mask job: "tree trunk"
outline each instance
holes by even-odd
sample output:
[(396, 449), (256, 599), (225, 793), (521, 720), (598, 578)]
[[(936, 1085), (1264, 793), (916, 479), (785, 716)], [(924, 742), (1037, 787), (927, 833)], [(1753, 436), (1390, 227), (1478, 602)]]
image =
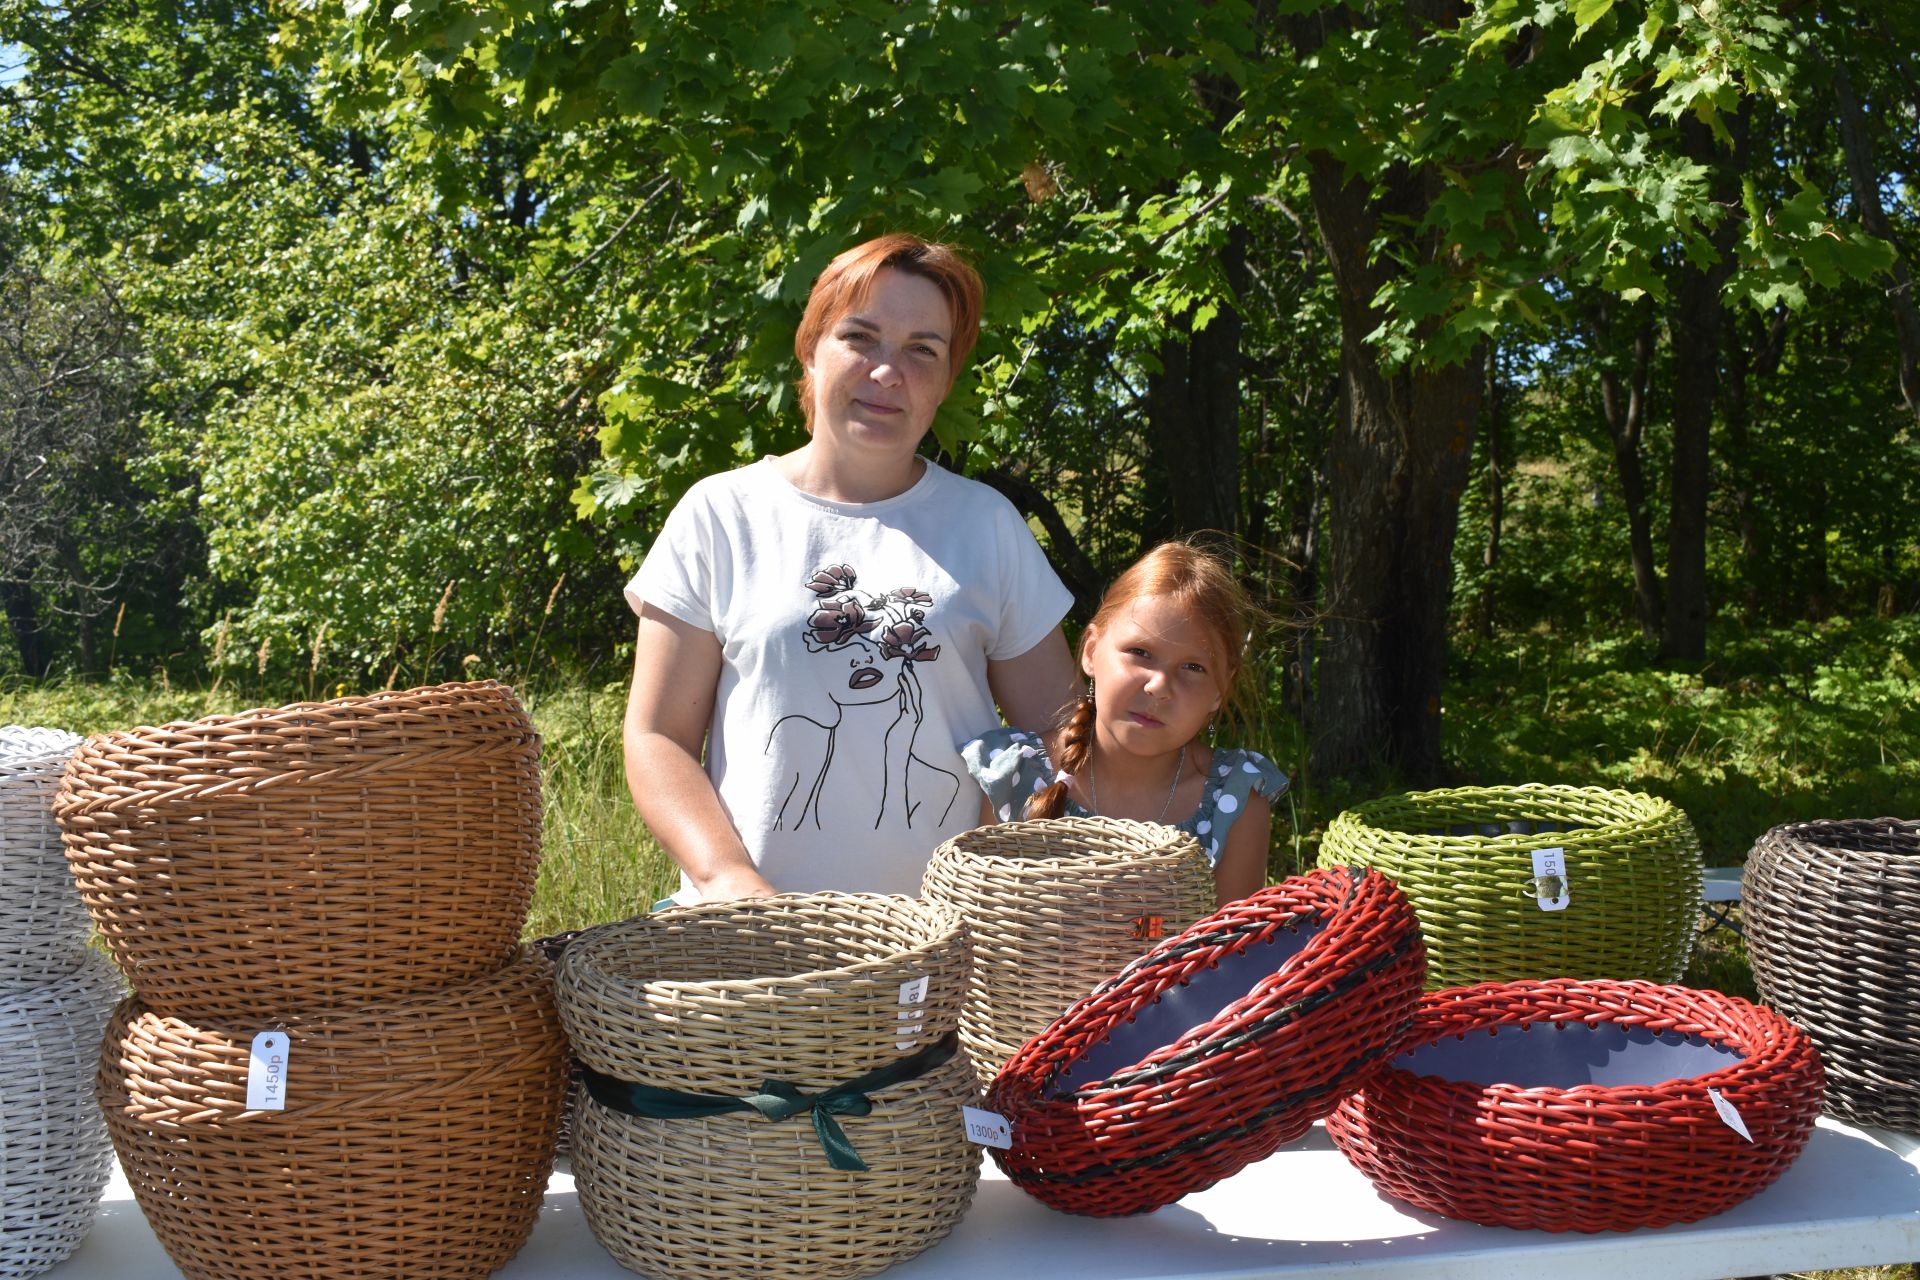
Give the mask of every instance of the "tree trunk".
[(1871, 146), (1861, 119), (1861, 108), (1844, 59), (1835, 58), (1832, 64), (1839, 127), (1852, 191), (1863, 229), (1896, 249), (1892, 267), (1893, 287), (1886, 290), (1893, 312), (1900, 353), (1898, 385), (1911, 414), (1920, 421), (1920, 313), (1913, 296), (1913, 279), (1905, 262), (1898, 253), (1898, 245), (1880, 199), (1878, 173), (1874, 165)]
[(1166, 527), (1148, 532), (1171, 537), (1208, 529), (1234, 534), (1239, 530), (1241, 367), (1242, 320), (1237, 307), (1246, 287), (1246, 232), (1236, 225), (1222, 251), (1220, 265), (1232, 294), (1205, 328), (1194, 331), (1190, 314), (1181, 321), (1185, 333), (1161, 343), (1161, 371), (1150, 377), (1147, 395), (1148, 439), (1154, 470), (1163, 482), (1167, 498)]
[(1652, 314), (1643, 312), (1631, 338), (1631, 359), (1624, 388), (1611, 300), (1603, 300), (1594, 311), (1594, 336), (1602, 357), (1599, 373), (1602, 413), (1612, 441), (1629, 531), (1629, 545), (1636, 614), (1643, 638), (1650, 642), (1659, 639), (1664, 607), (1653, 549), (1642, 452), (1655, 335)]
[(49, 669), (52, 657), (42, 630), (31, 583), (16, 581), (0, 581), (0, 601), (13, 637), (23, 673), (34, 680), (44, 679)]
[[(1435, 781), (1442, 773), (1440, 699), (1444, 677), (1452, 549), (1481, 397), (1480, 358), (1450, 368), (1383, 370), (1376, 350), (1365, 341), (1380, 319), (1371, 305), (1388, 267), (1370, 253), (1381, 211), (1371, 204), (1366, 182), (1346, 182), (1339, 162), (1323, 154), (1312, 157), (1309, 184), (1341, 311), (1342, 392), (1339, 424), (1331, 445), (1324, 646), (1318, 663), (1313, 758), (1321, 772), (1346, 773), (1377, 763), (1391, 764), (1413, 783)], [(1392, 205), (1424, 203), (1411, 180)]]
[[(1693, 663), (1705, 660), (1708, 607), (1706, 573), (1711, 430), (1717, 392), (1722, 315), (1721, 290), (1732, 268), (1731, 252), (1737, 226), (1730, 217), (1712, 237), (1720, 256), (1712, 266), (1685, 265), (1680, 271), (1669, 320), (1675, 361), (1673, 404), (1673, 453), (1670, 471), (1666, 590), (1661, 652), (1668, 661)], [(1736, 138), (1735, 156), (1718, 155), (1706, 126), (1689, 117), (1681, 125), (1691, 159), (1716, 167), (1715, 186), (1729, 203), (1735, 197), (1745, 134), (1744, 120), (1736, 116), (1731, 122)]]

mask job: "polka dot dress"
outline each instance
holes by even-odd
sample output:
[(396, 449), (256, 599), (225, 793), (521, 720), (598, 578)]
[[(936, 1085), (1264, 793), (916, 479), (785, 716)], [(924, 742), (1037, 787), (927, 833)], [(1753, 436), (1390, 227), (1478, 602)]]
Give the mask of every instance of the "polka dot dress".
[[(1004, 822), (1019, 818), (1028, 796), (1047, 788), (1057, 772), (1039, 735), (1020, 729), (1000, 728), (962, 745), (961, 753), (972, 776), (986, 794), (996, 815)], [(1254, 751), (1216, 747), (1198, 808), (1186, 820), (1172, 824), (1195, 835), (1211, 861), (1217, 861), (1232, 823), (1244, 809), (1249, 795), (1257, 792), (1273, 802), (1285, 791), (1289, 780), (1266, 756)], [(1069, 796), (1065, 812), (1071, 816), (1092, 816)]]

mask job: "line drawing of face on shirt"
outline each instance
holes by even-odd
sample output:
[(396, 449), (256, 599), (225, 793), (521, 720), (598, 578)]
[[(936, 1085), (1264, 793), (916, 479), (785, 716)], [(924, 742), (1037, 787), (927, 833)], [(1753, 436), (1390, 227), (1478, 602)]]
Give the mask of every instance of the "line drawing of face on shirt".
[(877, 595), (856, 590), (857, 573), (851, 565), (839, 563), (816, 569), (803, 585), (811, 600), (802, 622), (804, 645), (818, 657), (819, 685), (827, 704), (815, 715), (799, 712), (782, 717), (771, 729), (766, 750), (784, 768), (778, 784), (782, 794), (775, 830), (870, 819), (875, 830), (890, 822), (911, 828), (917, 819), (942, 826), (959, 792), (959, 777), (916, 756), (913, 742), (925, 717), (922, 686), (915, 666), (938, 660), (941, 650), (924, 621), (935, 600), (927, 592), (909, 586)]

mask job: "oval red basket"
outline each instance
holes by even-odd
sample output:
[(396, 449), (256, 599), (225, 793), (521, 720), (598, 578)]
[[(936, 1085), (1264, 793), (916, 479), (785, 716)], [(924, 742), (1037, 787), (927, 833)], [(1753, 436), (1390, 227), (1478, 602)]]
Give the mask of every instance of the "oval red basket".
[(1810, 1038), (1774, 1012), (1721, 993), (1632, 981), (1554, 981), (1483, 984), (1425, 996), (1399, 1056), (1327, 1119), (1333, 1143), (1385, 1193), (1423, 1209), (1480, 1224), (1559, 1231), (1622, 1231), (1707, 1218), (1753, 1196), (1775, 1180), (1804, 1148), (1820, 1110), (1824, 1074)]
[(1100, 1217), (1147, 1212), (1223, 1179), (1302, 1134), (1383, 1061), (1406, 1028), (1425, 979), (1425, 954), (1413, 908), (1390, 879), (1370, 870), (1332, 867), (1288, 880), (1227, 906), (1156, 947), (1079, 1001), (1010, 1059), (993, 1082), (985, 1105), (1011, 1122), (1012, 1147), (993, 1155), (1012, 1181), (1053, 1208)]

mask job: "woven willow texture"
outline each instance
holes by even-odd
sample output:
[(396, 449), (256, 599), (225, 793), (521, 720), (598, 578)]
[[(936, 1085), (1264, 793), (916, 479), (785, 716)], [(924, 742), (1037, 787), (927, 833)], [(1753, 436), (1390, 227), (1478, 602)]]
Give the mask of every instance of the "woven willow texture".
[(980, 827), (938, 846), (924, 874), (923, 898), (957, 909), (973, 934), (973, 969), (960, 1034), (986, 1084), (1010, 1056), (1073, 1004), (1161, 940), (1179, 933), (1214, 909), (1214, 882), (1210, 867), (1195, 838), (1174, 828), (1140, 821), (1092, 817), (1024, 821)]
[[(1376, 872), (1342, 867), (1295, 877), (1230, 904), (1149, 952), (1074, 1006), (1012, 1057), (989, 1089), (985, 1106), (1010, 1120), (1014, 1144), (993, 1156), (1016, 1185), (1055, 1209), (1106, 1217), (1151, 1211), (1229, 1176), (1301, 1135), (1384, 1061), (1409, 1025), (1424, 979), (1423, 950), (1413, 908), (1390, 880)], [(1104, 1077), (1078, 1084), (1066, 1078), (1093, 1051), (1153, 1019), (1164, 997), (1206, 987), (1194, 1000), (1210, 1017), (1197, 1025), (1166, 1024), (1178, 1030), (1135, 1059), (1130, 1045)]]
[(194, 1020), (259, 1020), (313, 1010), (378, 1003), (494, 970), (511, 954), (531, 899), (541, 839), (539, 740), (519, 700), (504, 685), (477, 682), (303, 704), (97, 736), (76, 750), (55, 805), (73, 873), (100, 933), (150, 1010)]
[[(1372, 866), (1396, 880), (1415, 906), (1427, 944), (1428, 989), (1537, 978), (1570, 977), (1673, 982), (1683, 973), (1692, 947), (1704, 870), (1699, 841), (1686, 815), (1668, 801), (1645, 794), (1589, 787), (1530, 784), (1516, 787), (1463, 788), (1397, 795), (1362, 804), (1334, 818), (1322, 842), (1319, 866)], [(1545, 911), (1539, 899), (1552, 885), (1536, 885), (1533, 852), (1546, 847), (1564, 850), (1566, 907)]]
[(85, 945), (88, 929), (87, 914), (68, 871), (51, 805), (67, 760), (82, 739), (62, 730), (9, 725), (0, 727), (0, 990), (12, 984), (51, 980), (72, 970), (75, 950)]
[(1827, 1110), (1854, 1122), (1920, 1134), (1920, 955), (1916, 954), (1915, 922), (1920, 919), (1920, 821), (1881, 819), (1802, 822), (1774, 828), (1755, 843), (1743, 877), (1742, 912), (1754, 976), (1762, 998), (1813, 1036), (1827, 1069)]
[[(1820, 1109), (1821, 1065), (1808, 1036), (1769, 1010), (1718, 993), (1644, 983), (1552, 981), (1485, 985), (1430, 994), (1423, 999), (1401, 1052), (1499, 1027), (1527, 1027), (1548, 1035), (1554, 1026), (1611, 1023), (1699, 1038), (1737, 1053), (1729, 1066), (1656, 1084), (1556, 1087), (1523, 1082), (1482, 1084), (1443, 1079), (1390, 1064), (1330, 1116), (1326, 1127), (1335, 1144), (1382, 1192), (1426, 1210), (1486, 1225), (1582, 1232), (1625, 1230), (1697, 1220), (1730, 1208), (1772, 1184), (1806, 1146)], [(1720, 1118), (1709, 1089), (1733, 1106), (1752, 1136), (1749, 1142)]]
[[(779, 1079), (812, 1093), (843, 1084), (936, 1042), (957, 1027), (969, 963), (967, 934), (955, 912), (900, 896), (822, 893), (681, 908), (590, 930), (567, 945), (556, 977), (561, 1011), (574, 1050), (587, 1066), (623, 1081), (691, 1093), (741, 1096)], [(577, 1092), (571, 1157), (582, 1206), (596, 1237), (622, 1264), (654, 1276), (714, 1280), (862, 1276), (901, 1262), (948, 1234), (972, 1200), (980, 1151), (966, 1140), (960, 1109), (976, 1097), (972, 1067), (963, 1052), (918, 1078), (872, 1093), (873, 1112), (838, 1119), (869, 1171), (843, 1172), (831, 1168), (806, 1114), (775, 1123), (752, 1113), (665, 1120), (624, 1116)]]
[(263, 1025), (181, 1021), (127, 999), (116, 1011), (101, 1050), (97, 1087), (113, 1142), (140, 1206), (175, 1265), (195, 1280), (248, 1275), (336, 1280), (352, 1277), (482, 1277), (511, 1258), (533, 1229), (549, 1175), (566, 1055), (545, 958), (526, 947), (497, 972), (393, 1003), (287, 1023), (286, 1106), (281, 1112), (246, 1109), (249, 1045)]
[(91, 1227), (113, 1158), (105, 1124), (94, 1100), (89, 1078), (109, 1012), (124, 989), (119, 975), (101, 954), (84, 948), (69, 954), (65, 972), (31, 985), (0, 988), (0, 1277), (38, 1276), (71, 1255)]

